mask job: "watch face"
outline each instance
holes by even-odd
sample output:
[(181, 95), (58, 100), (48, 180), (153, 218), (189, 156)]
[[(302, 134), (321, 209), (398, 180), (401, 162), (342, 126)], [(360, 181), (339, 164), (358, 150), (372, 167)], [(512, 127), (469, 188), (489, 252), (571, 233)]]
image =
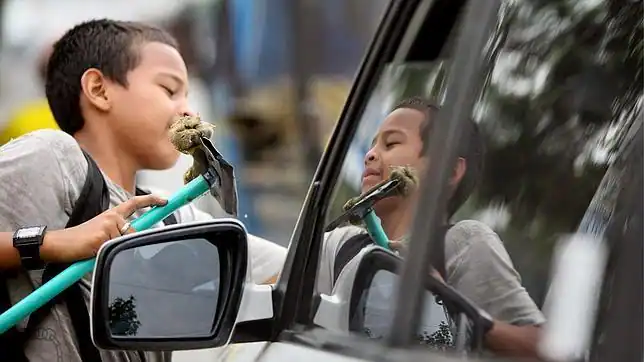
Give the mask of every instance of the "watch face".
[(41, 230), (41, 227), (29, 227), (27, 228), (19, 229), (16, 234), (16, 237), (22, 239), (27, 238), (31, 238), (35, 237), (39, 235)]

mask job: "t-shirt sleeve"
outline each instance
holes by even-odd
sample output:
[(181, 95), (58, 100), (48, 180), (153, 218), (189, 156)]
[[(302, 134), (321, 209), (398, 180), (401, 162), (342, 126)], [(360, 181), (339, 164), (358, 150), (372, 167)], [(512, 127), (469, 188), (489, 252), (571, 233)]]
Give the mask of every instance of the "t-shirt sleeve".
[(252, 266), (251, 277), (255, 283), (264, 283), (272, 277), (280, 273), (284, 263), (287, 253), (287, 248), (262, 238), (249, 234), (248, 235), (248, 241), (249, 253), (251, 257)]
[(457, 224), (448, 232), (447, 239), (452, 245), (446, 244), (448, 258), (446, 262), (447, 274), (447, 283), (470, 299), (478, 306), (486, 311), (495, 319), (516, 325), (541, 324), (546, 320), (521, 283), (521, 277), (514, 267), (508, 254), (497, 234), (484, 224), (477, 221), (465, 221)]
[(13, 140), (0, 148), (0, 228), (5, 231), (12, 231), (22, 226), (35, 225), (46, 225), (53, 229), (60, 229), (64, 227), (83, 186), (87, 171), (87, 163), (77, 142), (70, 136), (63, 132), (54, 130), (40, 130)]
[[(252, 281), (259, 284), (264, 282), (279, 273), (283, 266), (287, 252), (287, 248), (252, 234), (247, 235), (248, 245), (249, 261), (251, 266), (250, 275)], [(180, 217), (182, 222), (195, 221), (204, 221), (214, 219), (212, 216), (198, 209), (192, 205), (187, 205), (180, 210)]]

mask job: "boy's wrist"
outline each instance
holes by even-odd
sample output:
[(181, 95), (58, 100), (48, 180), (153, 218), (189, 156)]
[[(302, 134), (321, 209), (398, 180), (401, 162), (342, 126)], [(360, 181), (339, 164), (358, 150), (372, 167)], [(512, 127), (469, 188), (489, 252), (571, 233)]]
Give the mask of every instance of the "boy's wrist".
[(57, 249), (61, 235), (61, 230), (51, 230), (44, 235), (43, 242), (39, 249), (40, 253), (40, 258), (45, 262), (55, 262), (60, 259), (58, 254), (59, 252)]

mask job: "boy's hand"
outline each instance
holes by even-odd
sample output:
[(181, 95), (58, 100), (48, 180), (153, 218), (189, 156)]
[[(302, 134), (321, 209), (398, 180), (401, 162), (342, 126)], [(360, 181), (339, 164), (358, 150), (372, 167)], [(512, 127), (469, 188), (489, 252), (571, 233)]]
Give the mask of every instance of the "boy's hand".
[[(146, 195), (144, 196), (137, 196), (111, 209), (80, 225), (66, 229), (50, 231), (45, 236), (43, 244), (40, 249), (42, 259), (47, 262), (72, 262), (87, 259), (95, 256), (103, 243), (107, 241), (122, 235), (120, 230), (125, 226), (128, 218), (138, 210), (146, 207), (166, 205), (167, 201), (154, 195)], [(130, 227), (124, 234), (135, 232)]]
[(393, 251), (397, 253), (399, 255), (404, 258), (406, 256), (407, 250), (407, 245), (403, 241), (397, 240), (390, 240), (389, 243), (389, 248)]
[[(407, 246), (405, 242), (401, 241), (390, 240), (389, 245), (390, 249), (398, 253), (398, 255), (404, 258), (406, 255), (407, 250)], [(430, 267), (430, 275), (431, 275), (439, 281), (443, 283), (446, 283), (440, 274), (434, 267)]]

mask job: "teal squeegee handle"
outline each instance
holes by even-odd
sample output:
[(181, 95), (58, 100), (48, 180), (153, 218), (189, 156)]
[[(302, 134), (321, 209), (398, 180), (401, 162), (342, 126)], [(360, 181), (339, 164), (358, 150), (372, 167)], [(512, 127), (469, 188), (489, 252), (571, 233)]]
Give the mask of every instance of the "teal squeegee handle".
[[(96, 259), (92, 258), (87, 260), (76, 262), (57, 275), (0, 315), (0, 334), (5, 332), (42, 306), (93, 270)], [(210, 185), (204, 176), (200, 175), (185, 185), (169, 198), (166, 205), (153, 208), (132, 222), (131, 227), (136, 231), (142, 231), (148, 229), (164, 219), (181, 207), (189, 203), (210, 190)]]
[(362, 220), (365, 222), (366, 228), (372, 240), (378, 245), (390, 251), (389, 240), (387, 236), (382, 227), (380, 218), (378, 217), (373, 209), (369, 209)]

